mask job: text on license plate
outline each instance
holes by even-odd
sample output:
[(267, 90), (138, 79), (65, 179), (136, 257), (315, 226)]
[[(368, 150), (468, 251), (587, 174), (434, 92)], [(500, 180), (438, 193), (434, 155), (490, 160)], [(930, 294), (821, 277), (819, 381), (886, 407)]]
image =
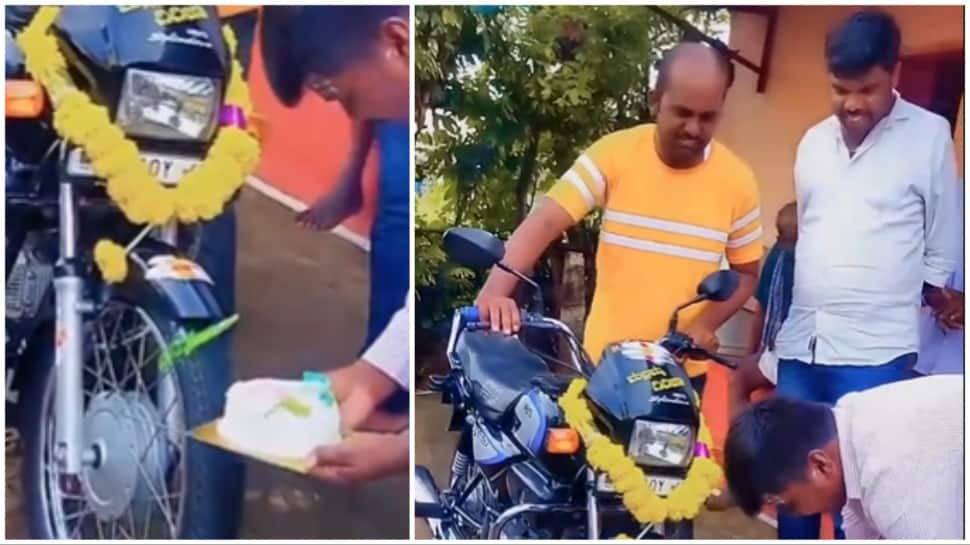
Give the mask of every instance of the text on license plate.
[[(140, 157), (147, 166), (150, 173), (162, 183), (166, 185), (177, 185), (182, 178), (201, 163), (199, 159), (182, 156), (145, 152), (141, 152)], [(71, 176), (96, 177), (91, 164), (81, 149), (72, 149), (67, 156), (66, 173)]]
[[(675, 477), (657, 476), (648, 476), (647, 479), (649, 483), (651, 490), (659, 496), (668, 496), (683, 480)], [(607, 493), (615, 493), (616, 491), (612, 483), (607, 475), (601, 474), (597, 479), (597, 491)]]

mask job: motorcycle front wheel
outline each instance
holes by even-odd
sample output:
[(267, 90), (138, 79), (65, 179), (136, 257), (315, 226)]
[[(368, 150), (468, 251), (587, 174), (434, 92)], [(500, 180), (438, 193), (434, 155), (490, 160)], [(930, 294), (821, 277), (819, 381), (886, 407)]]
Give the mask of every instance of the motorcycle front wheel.
[(55, 428), (55, 382), (53, 340), (48, 338), (31, 365), (42, 366), (25, 387), (22, 435), (24, 439), (23, 486), (25, 497), (25, 514), (32, 539), (233, 539), (238, 531), (244, 485), (244, 464), (233, 456), (189, 439), (187, 431), (220, 415), (230, 375), (227, 345), (214, 340), (164, 373), (159, 367), (161, 353), (184, 327), (165, 310), (145, 308), (129, 301), (114, 297), (94, 318), (85, 321), (83, 434), (86, 447), (93, 447), (94, 459), (76, 476), (63, 475), (54, 460)]

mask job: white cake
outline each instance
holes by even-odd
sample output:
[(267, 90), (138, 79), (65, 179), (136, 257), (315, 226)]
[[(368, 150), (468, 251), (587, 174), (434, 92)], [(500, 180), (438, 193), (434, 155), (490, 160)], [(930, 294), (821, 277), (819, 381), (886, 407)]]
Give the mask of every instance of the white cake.
[(335, 444), (341, 440), (339, 411), (330, 393), (328, 382), (267, 379), (255, 379), (233, 383), (227, 393), (227, 400), (223, 417), (218, 424), (218, 432), (226, 441), (243, 450), (262, 455), (294, 459), (304, 459), (317, 446)]

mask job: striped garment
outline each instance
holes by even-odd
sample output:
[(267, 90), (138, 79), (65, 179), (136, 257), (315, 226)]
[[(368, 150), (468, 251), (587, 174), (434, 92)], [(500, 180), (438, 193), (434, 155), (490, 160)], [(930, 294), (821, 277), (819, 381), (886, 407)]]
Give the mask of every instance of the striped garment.
[(774, 350), (775, 339), (788, 313), (792, 298), (794, 267), (794, 249), (781, 248), (776, 244), (769, 253), (759, 280), (756, 296), (765, 312), (765, 317), (759, 351)]

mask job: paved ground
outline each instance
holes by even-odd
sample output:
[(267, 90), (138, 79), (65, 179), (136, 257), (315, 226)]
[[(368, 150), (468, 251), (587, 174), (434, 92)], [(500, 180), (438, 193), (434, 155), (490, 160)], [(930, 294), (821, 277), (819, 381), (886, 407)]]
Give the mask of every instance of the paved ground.
[[(237, 378), (248, 378), (265, 376), (298, 377), (304, 368), (338, 366), (353, 359), (365, 334), (368, 277), (366, 253), (333, 235), (303, 232), (292, 223), (292, 213), (248, 189), (239, 202), (240, 233), (237, 287), (239, 311), (242, 318), (236, 332), (235, 355)], [(247, 539), (349, 539), (408, 538), (408, 479), (404, 477), (386, 480), (355, 490), (338, 489), (252, 461), (248, 466), (248, 485), (243, 526), (240, 537)], [(8, 539), (25, 538), (16, 473), (18, 458), (7, 454), (6, 526)]]
[[(441, 403), (437, 395), (419, 397), (416, 401), (415, 430), (415, 463), (429, 467), (439, 484), (446, 481), (452, 454), (458, 434), (445, 432), (450, 414), (450, 407)], [(695, 527), (695, 538), (700, 539), (743, 539), (747, 540), (774, 539), (776, 534), (774, 529), (758, 521), (747, 518), (738, 509), (724, 512), (705, 512), (697, 519)], [(431, 535), (424, 521), (416, 521), (415, 530), (416, 537), (420, 539), (429, 539)]]

